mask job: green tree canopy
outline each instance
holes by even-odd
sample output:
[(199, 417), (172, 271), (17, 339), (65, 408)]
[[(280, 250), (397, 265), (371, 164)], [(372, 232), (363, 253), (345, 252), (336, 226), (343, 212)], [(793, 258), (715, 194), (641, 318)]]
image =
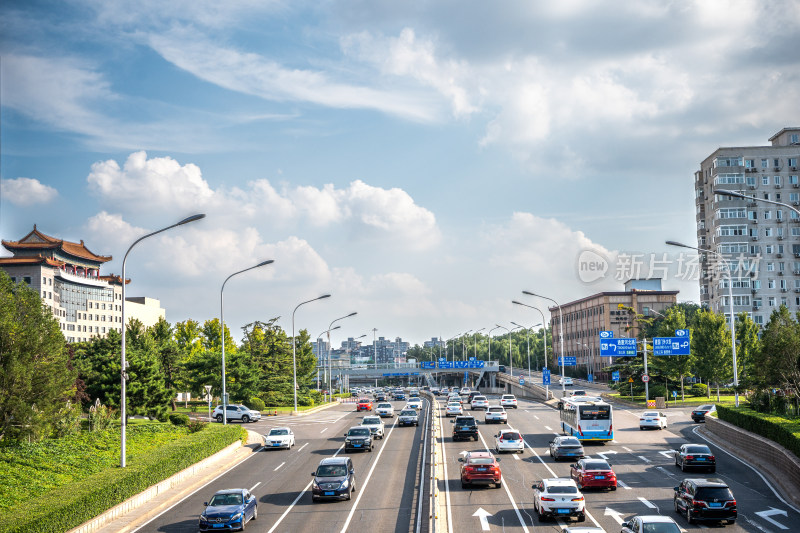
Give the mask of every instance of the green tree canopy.
[(708, 395), (710, 399), (710, 384), (717, 384), (717, 394), (719, 400), (719, 384), (732, 378), (732, 361), (730, 333), (725, 316), (706, 309), (697, 312), (697, 321), (692, 332), (692, 351), (696, 359), (696, 373), (709, 384)]

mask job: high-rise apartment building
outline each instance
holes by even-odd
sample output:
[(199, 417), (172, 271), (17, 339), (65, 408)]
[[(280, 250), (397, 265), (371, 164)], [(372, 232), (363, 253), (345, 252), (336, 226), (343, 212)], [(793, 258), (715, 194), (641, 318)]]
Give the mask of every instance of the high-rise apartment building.
[[(793, 312), (800, 310), (800, 216), (794, 209), (800, 209), (800, 184), (798, 180), (800, 153), (800, 127), (783, 128), (769, 139), (770, 146), (720, 147), (704, 160), (695, 175), (697, 238), (698, 248), (707, 248), (723, 256), (726, 260), (720, 261), (715, 254), (700, 254), (700, 284), (701, 302), (716, 311), (725, 313), (729, 320), (729, 279), (725, 269), (731, 270), (734, 313), (747, 312), (757, 324), (764, 324), (777, 306), (785, 305)], [(713, 193), (721, 189), (742, 193), (752, 198), (742, 199)]]

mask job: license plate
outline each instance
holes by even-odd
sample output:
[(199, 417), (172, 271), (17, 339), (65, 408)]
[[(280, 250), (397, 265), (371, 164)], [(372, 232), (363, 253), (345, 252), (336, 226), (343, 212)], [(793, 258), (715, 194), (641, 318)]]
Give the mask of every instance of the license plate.
[(211, 525), (213, 526), (211, 527), (216, 528), (221, 528), (225, 525), (221, 524), (218, 524), (216, 523)]
[(595, 479), (605, 479), (605, 476), (595, 476)]
[(334, 492), (332, 491), (328, 491), (324, 492), (324, 495), (327, 496), (333, 496), (334, 494)]
[(353, 445), (356, 449), (357, 448), (361, 447), (361, 444), (355, 444)]
[(477, 471), (481, 472), (485, 472), (486, 470), (486, 468), (477, 468)]
[(722, 507), (722, 504), (720, 503), (708, 503), (709, 507), (716, 508)]
[(570, 509), (558, 509), (555, 511), (559, 514), (566, 514), (570, 513)]
[(696, 460), (700, 461), (704, 461), (707, 459), (703, 457), (699, 457), (697, 458), (696, 459)]
[(274, 447), (280, 446), (280, 443), (279, 442), (276, 442), (272, 443), (272, 446), (276, 446)]
[(469, 429), (469, 427), (465, 427), (467, 426), (460, 428), (464, 431), (468, 431)]
[(510, 440), (506, 441), (512, 444), (515, 444), (516, 442), (516, 441), (512, 439), (508, 439)]

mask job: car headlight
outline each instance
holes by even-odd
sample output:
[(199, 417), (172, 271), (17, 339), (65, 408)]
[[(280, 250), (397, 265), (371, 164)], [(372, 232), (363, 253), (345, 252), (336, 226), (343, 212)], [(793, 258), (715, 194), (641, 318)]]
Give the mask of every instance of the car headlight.
[(312, 480), (312, 489), (318, 489), (320, 488), (319, 485), (315, 479), (313, 482)]
[(347, 488), (348, 486), (349, 481), (350, 480), (346, 479), (341, 483), (341, 487), (339, 488)]
[(240, 520), (238, 519), (242, 518), (242, 513), (240, 512), (232, 516), (230, 520), (233, 521)]
[(208, 519), (207, 517), (204, 513), (200, 515), (199, 519), (202, 521), (207, 521)]

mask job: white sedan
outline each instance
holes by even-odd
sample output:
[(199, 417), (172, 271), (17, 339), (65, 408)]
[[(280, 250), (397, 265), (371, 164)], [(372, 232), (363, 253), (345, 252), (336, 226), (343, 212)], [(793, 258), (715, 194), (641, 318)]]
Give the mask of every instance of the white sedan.
[(267, 435), (264, 435), (264, 446), (267, 448), (284, 448), (289, 449), (295, 445), (295, 439), (291, 428), (285, 427), (272, 428)]
[(486, 411), (484, 420), (486, 424), (493, 423), (507, 423), (508, 417), (507, 413), (504, 407), (500, 406), (489, 406)]
[(454, 402), (447, 404), (446, 411), (446, 417), (454, 416), (463, 415), (463, 409), (460, 403)]
[(661, 430), (667, 428), (667, 417), (664, 413), (657, 411), (646, 411), (641, 414), (639, 424), (640, 430), (652, 428)]
[(422, 402), (420, 398), (410, 398), (407, 403), (405, 407), (407, 409), (414, 409), (419, 411), (420, 410), (422, 406)]
[(512, 407), (515, 409), (518, 407), (517, 400), (515, 396), (511, 394), (504, 394), (500, 400), (500, 405), (504, 407)]
[(521, 435), (517, 430), (511, 429), (506, 429), (500, 431), (495, 437), (495, 449), (497, 453), (508, 452), (524, 453), (524, 442)]
[(388, 402), (379, 403), (375, 409), (375, 414), (382, 418), (385, 417), (394, 417), (394, 409), (392, 404)]

